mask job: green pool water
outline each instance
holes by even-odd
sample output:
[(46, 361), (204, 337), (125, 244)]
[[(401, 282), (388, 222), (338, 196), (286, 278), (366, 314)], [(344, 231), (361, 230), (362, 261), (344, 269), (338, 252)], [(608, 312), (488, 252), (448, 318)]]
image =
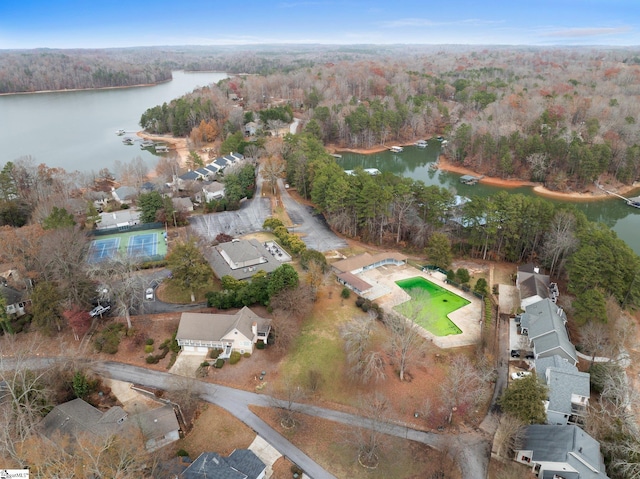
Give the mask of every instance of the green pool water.
[(445, 336), (459, 334), (463, 332), (448, 318), (448, 314), (470, 303), (469, 301), (421, 277), (415, 277), (395, 282), (413, 298), (393, 309), (409, 318), (415, 316), (415, 322), (436, 336)]

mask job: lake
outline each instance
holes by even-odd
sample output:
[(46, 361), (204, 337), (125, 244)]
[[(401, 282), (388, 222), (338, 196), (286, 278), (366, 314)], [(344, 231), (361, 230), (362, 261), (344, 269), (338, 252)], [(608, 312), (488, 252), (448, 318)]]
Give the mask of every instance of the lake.
[[(428, 185), (436, 185), (454, 191), (458, 194), (472, 198), (476, 196), (487, 196), (496, 194), (501, 188), (480, 184), (469, 186), (460, 183), (459, 179), (461, 175), (433, 169), (429, 166), (436, 162), (441, 150), (440, 143), (435, 140), (429, 142), (428, 147), (423, 149), (411, 146), (405, 147), (402, 153), (393, 153), (389, 151), (366, 155), (342, 152), (342, 158), (336, 161), (345, 169), (354, 169), (357, 165), (366, 168), (376, 168), (381, 171), (387, 171), (417, 180), (421, 180)], [(640, 209), (627, 206), (622, 199), (609, 199), (591, 202), (573, 202), (578, 209), (583, 211), (590, 220), (604, 223), (616, 232), (636, 253), (640, 255)], [(530, 187), (506, 189), (512, 193), (520, 193), (533, 196), (535, 194)], [(548, 199), (556, 204), (562, 201)]]
[(116, 160), (125, 163), (139, 156), (150, 166), (154, 166), (157, 160), (155, 155), (146, 150), (141, 150), (138, 142), (130, 146), (123, 145), (122, 138), (116, 135), (117, 129), (124, 129), (128, 136), (135, 137), (135, 133), (141, 129), (138, 123), (142, 114), (147, 109), (179, 97), (198, 88), (218, 81), (227, 77), (227, 73), (205, 72), (194, 73), (174, 71), (172, 81), (153, 86), (100, 90), (89, 90), (0, 96), (0, 146), (0, 167), (23, 156), (32, 156), (38, 164), (43, 163), (51, 167), (60, 167), (68, 171), (98, 171), (105, 167), (112, 171)]

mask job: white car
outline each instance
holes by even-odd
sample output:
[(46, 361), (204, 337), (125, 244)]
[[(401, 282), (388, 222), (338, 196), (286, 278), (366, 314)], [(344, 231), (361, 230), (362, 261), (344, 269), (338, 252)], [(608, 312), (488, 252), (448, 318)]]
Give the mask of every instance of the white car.
[(511, 374), (511, 378), (514, 380), (523, 378), (532, 374), (531, 372), (527, 371), (519, 371)]
[(109, 305), (98, 305), (92, 310), (89, 313), (92, 318), (97, 316), (101, 316), (105, 313), (109, 311), (112, 307)]
[(154, 292), (153, 288), (147, 288), (145, 292), (145, 299), (148, 300), (153, 300), (154, 298)]

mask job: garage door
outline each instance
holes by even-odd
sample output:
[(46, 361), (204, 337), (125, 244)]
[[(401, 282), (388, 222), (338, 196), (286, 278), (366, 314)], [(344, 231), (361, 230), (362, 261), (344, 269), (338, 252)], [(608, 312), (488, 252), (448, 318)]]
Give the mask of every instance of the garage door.
[(206, 347), (197, 347), (196, 350), (196, 352), (201, 353), (206, 353), (208, 352), (208, 348)]
[(195, 352), (196, 348), (193, 346), (184, 346), (184, 351), (187, 352)]

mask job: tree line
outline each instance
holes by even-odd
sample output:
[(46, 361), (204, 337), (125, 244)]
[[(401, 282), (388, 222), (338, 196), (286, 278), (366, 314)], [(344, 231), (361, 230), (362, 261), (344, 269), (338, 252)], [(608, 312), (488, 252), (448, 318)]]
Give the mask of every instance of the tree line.
[(296, 186), (299, 194), (312, 201), (334, 229), (344, 235), (372, 243), (402, 245), (415, 250), (430, 251), (432, 239), (443, 233), (456, 252), (476, 258), (508, 261), (519, 263), (537, 259), (550, 269), (553, 275), (568, 275), (570, 292), (589, 305), (586, 309), (590, 317), (604, 321), (603, 311), (606, 298), (612, 296), (621, 304), (633, 304), (640, 300), (640, 281), (635, 280), (640, 271), (640, 258), (605, 225), (589, 222), (583, 214), (568, 205), (557, 206), (542, 198), (501, 192), (493, 196), (465, 201), (443, 188), (388, 173), (371, 175), (358, 168), (353, 174), (347, 174), (325, 150), (315, 137), (305, 134), (285, 137), (283, 152), (287, 165), (286, 169), (287, 181)]

